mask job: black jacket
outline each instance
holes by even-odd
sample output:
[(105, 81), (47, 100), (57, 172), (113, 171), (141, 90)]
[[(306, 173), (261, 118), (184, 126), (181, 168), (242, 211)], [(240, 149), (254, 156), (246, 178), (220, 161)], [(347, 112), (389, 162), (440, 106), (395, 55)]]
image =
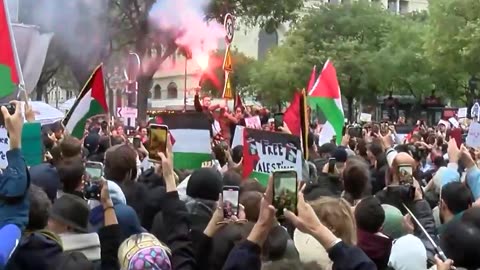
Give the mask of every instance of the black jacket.
[(196, 269), (195, 255), (193, 251), (193, 246), (190, 234), (190, 229), (191, 229), (189, 220), (187, 216), (187, 210), (183, 201), (180, 200), (176, 191), (166, 193), (164, 202), (165, 204), (162, 212), (163, 216), (163, 226), (167, 235), (168, 235), (166, 242), (172, 253), (171, 264), (173, 270), (177, 270), (179, 269), (183, 270)]
[(54, 269), (56, 263), (63, 251), (60, 238), (53, 233), (45, 230), (29, 233), (25, 233), (22, 237), (17, 248), (8, 263), (5, 269), (8, 270), (47, 270)]

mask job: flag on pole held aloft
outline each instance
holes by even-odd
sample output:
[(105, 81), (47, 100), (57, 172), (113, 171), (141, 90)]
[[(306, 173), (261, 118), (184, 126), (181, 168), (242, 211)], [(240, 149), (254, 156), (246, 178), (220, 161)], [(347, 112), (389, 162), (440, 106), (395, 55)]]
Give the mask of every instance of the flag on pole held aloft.
[(243, 104), (243, 102), (240, 95), (238, 94), (235, 95), (234, 105), (234, 109), (241, 108), (243, 111), (245, 108)]
[(336, 136), (336, 143), (341, 144), (343, 125), (344, 127), (344, 115), (340, 89), (335, 68), (330, 60), (327, 60), (318, 79), (308, 94), (308, 102), (311, 108), (317, 108), (321, 110), (326, 117), (326, 121), (322, 128), (322, 130), (319, 135), (319, 145), (330, 141), (335, 134)]
[(316, 77), (316, 66), (315, 64), (312, 70), (311, 74), (307, 87), (307, 92), (309, 92), (313, 87), (315, 83)]
[(307, 144), (308, 140), (308, 130), (309, 132), (308, 124), (308, 120), (306, 104), (306, 94), (305, 89), (301, 91), (296, 91), (292, 100), (289, 106), (284, 113), (284, 121), (286, 125), (292, 134), (296, 136), (301, 138), (301, 142), (303, 153), (304, 158), (308, 160), (308, 148)]
[(88, 119), (94, 116), (108, 112), (108, 108), (106, 100), (102, 65), (99, 65), (95, 70), (81, 91), (72, 108), (68, 113), (63, 122), (64, 125), (71, 135), (78, 138), (82, 138), (84, 134), (87, 119)]
[(17, 86), (19, 85), (24, 86), (23, 78), (19, 61), (12, 29), (6, 4), (6, 0), (0, 0), (0, 98), (8, 96), (15, 92)]
[(174, 154), (174, 167), (177, 169), (193, 169), (200, 168), (203, 162), (212, 160), (210, 138), (210, 131), (211, 125), (207, 116), (203, 113), (191, 112), (185, 113), (161, 113), (156, 118), (161, 120), (161, 124), (168, 126), (173, 147), (172, 150)]
[(222, 96), (222, 98), (227, 99), (233, 99), (233, 89), (232, 89), (230, 72), (226, 71), (225, 74), (225, 81), (224, 90)]

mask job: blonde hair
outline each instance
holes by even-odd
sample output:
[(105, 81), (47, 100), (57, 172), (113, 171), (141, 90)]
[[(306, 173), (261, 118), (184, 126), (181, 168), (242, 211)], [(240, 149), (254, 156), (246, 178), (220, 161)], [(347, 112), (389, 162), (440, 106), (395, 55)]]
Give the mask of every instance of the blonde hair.
[(345, 200), (341, 198), (322, 197), (318, 199), (309, 202), (318, 217), (323, 224), (327, 227), (338, 237), (342, 239), (346, 243), (351, 245), (355, 245), (357, 241), (356, 232), (356, 226), (354, 217), (349, 203)]

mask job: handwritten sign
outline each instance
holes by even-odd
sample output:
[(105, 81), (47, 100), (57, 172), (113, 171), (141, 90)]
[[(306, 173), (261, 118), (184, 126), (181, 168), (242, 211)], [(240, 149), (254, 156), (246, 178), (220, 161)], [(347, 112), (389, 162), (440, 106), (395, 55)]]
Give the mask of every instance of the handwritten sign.
[(449, 120), (449, 121), (452, 125), (453, 127), (458, 128), (460, 125), (458, 121), (453, 117), (452, 116)]
[(259, 116), (255, 116), (253, 117), (245, 118), (245, 123), (247, 128), (257, 129), (261, 129), (261, 122)]
[(7, 135), (7, 131), (5, 128), (1, 127), (0, 130), (0, 167), (1, 169), (5, 169), (7, 167), (8, 163), (6, 156), (6, 154), (10, 147), (9, 146), (9, 139)]
[(360, 116), (360, 121), (363, 122), (371, 122), (372, 116), (371, 114), (367, 113), (361, 113)]
[(468, 134), (465, 141), (467, 146), (469, 147), (476, 148), (480, 147), (480, 123), (474, 122), (470, 125)]
[(466, 107), (462, 107), (464, 108), (459, 108), (457, 114), (458, 118), (466, 118), (467, 116), (468, 108)]

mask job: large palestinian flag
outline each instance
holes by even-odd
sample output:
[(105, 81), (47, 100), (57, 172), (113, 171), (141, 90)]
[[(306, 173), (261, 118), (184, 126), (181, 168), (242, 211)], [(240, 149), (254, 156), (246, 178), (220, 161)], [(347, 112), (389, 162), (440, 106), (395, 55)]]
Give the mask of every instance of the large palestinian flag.
[(337, 144), (341, 144), (343, 125), (344, 127), (344, 119), (343, 106), (341, 100), (341, 95), (339, 83), (338, 83), (336, 71), (331, 61), (327, 60), (317, 81), (308, 94), (308, 100), (309, 104), (312, 109), (320, 109), (326, 117), (326, 123), (323, 125), (321, 133), (319, 135), (319, 145), (330, 141), (333, 136), (336, 135), (336, 140)]
[(159, 124), (163, 124), (168, 126), (173, 145), (174, 159), (174, 167), (177, 169), (192, 169), (201, 168), (202, 163), (213, 159), (212, 155), (210, 135), (210, 130), (211, 126), (207, 117), (204, 113), (192, 112), (185, 113), (163, 113), (157, 116), (155, 122)]
[(66, 129), (73, 136), (77, 138), (82, 138), (84, 134), (87, 119), (100, 114), (106, 113), (108, 110), (105, 94), (105, 89), (103, 76), (102, 65), (101, 65), (96, 68), (77, 98), (72, 108), (68, 113), (63, 122)]
[(19, 63), (16, 51), (15, 42), (8, 14), (8, 10), (6, 4), (6, 0), (0, 0), (0, 98), (8, 96), (14, 92), (16, 88), (22, 81), (21, 69)]
[(275, 132), (244, 128), (238, 126), (234, 137), (241, 136), (241, 140), (238, 138), (234, 138), (232, 148), (239, 144), (243, 145), (243, 178), (255, 178), (261, 183), (266, 186), (269, 176), (273, 171), (283, 169), (296, 169), (298, 177), (302, 177), (302, 154), (299, 137), (293, 135)]

